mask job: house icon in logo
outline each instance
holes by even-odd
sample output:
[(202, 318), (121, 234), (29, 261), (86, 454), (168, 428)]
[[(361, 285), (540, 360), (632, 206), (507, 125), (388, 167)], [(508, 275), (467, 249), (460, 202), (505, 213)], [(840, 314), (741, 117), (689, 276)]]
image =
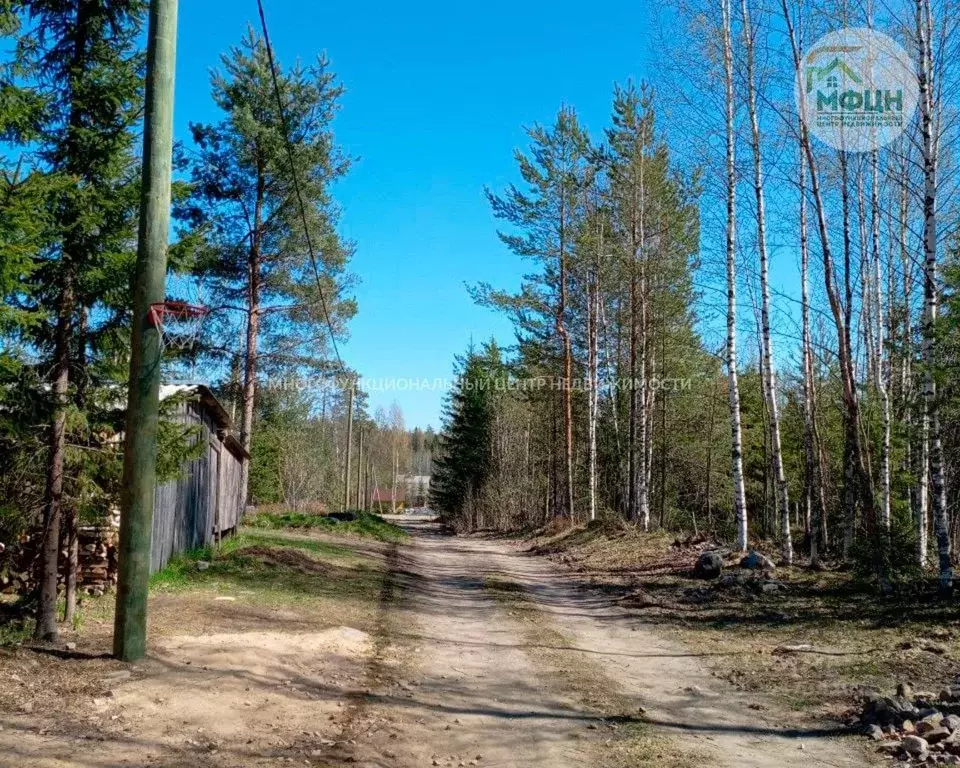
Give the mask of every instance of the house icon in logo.
[[(846, 89), (852, 86), (863, 86), (863, 77), (854, 70), (841, 58), (837, 56), (825, 66), (809, 65), (806, 70), (806, 92), (810, 93), (816, 88), (835, 92)], [(843, 52), (849, 52), (857, 49), (847, 49)]]

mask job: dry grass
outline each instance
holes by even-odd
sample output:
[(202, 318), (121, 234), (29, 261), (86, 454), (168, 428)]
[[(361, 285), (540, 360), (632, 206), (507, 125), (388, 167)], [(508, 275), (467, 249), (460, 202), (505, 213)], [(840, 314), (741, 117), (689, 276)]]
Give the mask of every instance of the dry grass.
[[(820, 571), (798, 568), (780, 568), (775, 576), (786, 588), (771, 595), (745, 588), (722, 589), (692, 577), (692, 568), (705, 543), (684, 544), (662, 533), (644, 534), (626, 523), (606, 522), (542, 534), (531, 540), (532, 550), (554, 559), (622, 599), (623, 604), (685, 642), (691, 649), (703, 652), (714, 673), (743, 690), (772, 694), (788, 707), (817, 716), (844, 719), (866, 686), (891, 693), (899, 681), (909, 681), (916, 689), (936, 692), (953, 681), (960, 658), (960, 608), (954, 603), (937, 601), (933, 584), (924, 583), (903, 589), (895, 598), (883, 599), (871, 588), (858, 584), (850, 572), (836, 570)], [(773, 652), (782, 645), (811, 645), (814, 652), (794, 653)], [(738, 558), (730, 557), (727, 564), (735, 566)]]

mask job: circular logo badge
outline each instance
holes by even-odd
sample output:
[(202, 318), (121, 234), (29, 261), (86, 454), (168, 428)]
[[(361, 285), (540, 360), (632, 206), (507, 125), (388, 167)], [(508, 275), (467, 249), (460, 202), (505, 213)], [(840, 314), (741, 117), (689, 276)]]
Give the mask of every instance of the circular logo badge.
[(797, 75), (795, 95), (799, 112), (810, 133), (834, 148), (851, 152), (868, 152), (886, 146), (902, 133), (912, 118), (918, 103), (917, 69), (905, 50), (888, 36), (865, 28), (845, 28), (823, 36), (805, 52)]

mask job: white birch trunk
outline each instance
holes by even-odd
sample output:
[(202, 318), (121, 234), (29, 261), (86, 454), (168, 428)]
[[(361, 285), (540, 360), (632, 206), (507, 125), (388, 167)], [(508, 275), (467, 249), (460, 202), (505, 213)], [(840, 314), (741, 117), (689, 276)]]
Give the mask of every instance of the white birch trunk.
[(938, 552), (941, 592), (951, 592), (953, 587), (949, 525), (946, 505), (939, 407), (935, 376), (937, 358), (935, 333), (939, 296), (937, 252), (937, 145), (934, 133), (934, 110), (935, 98), (931, 81), (933, 73), (930, 33), (932, 26), (932, 17), (929, 0), (916, 0), (916, 25), (919, 59), (918, 86), (923, 159), (924, 187), (923, 211), (924, 293), (923, 357), (925, 366), (923, 394), (924, 398), (923, 431), (928, 438), (929, 464), (931, 492), (930, 499)]
[(645, 427), (645, 436), (643, 460), (643, 480), (645, 484), (647, 499), (647, 506), (649, 510), (649, 497), (652, 486), (653, 453), (654, 445), (654, 411), (656, 403), (657, 390), (647, 385), (653, 377), (656, 370), (656, 356), (648, 347), (649, 337), (645, 334), (645, 343), (643, 347), (646, 364), (643, 368), (644, 386), (646, 390), (645, 409), (643, 416)]
[[(846, 350), (845, 354), (850, 358), (850, 371), (844, 371), (845, 387), (854, 388), (852, 337), (852, 315), (853, 307), (851, 269), (851, 246), (848, 159), (845, 150), (840, 150), (838, 154), (841, 182), (843, 253), (843, 282), (844, 286), (843, 321), (837, 332), (843, 336), (842, 345)], [(855, 471), (852, 445), (856, 435), (856, 426), (851, 424), (851, 412), (845, 402), (844, 413), (844, 458), (843, 462), (844, 480), (843, 489), (844, 515), (843, 557), (846, 562), (851, 558), (855, 535), (857, 519), (857, 511), (855, 487)]]
[[(908, 165), (905, 145), (900, 172), (899, 236), (900, 246), (900, 262), (903, 275), (903, 296), (904, 324), (902, 342), (901, 392), (903, 397), (903, 410), (907, 418), (906, 470), (912, 473), (917, 465), (913, 453), (913, 444), (916, 437), (915, 431), (914, 412), (915, 407), (912, 364), (913, 354), (913, 264), (907, 245), (909, 204)], [(918, 464), (920, 468), (912, 496), (918, 547), (917, 556), (919, 566), (924, 569), (928, 563), (928, 481), (927, 439), (921, 424)]]
[[(930, 517), (930, 422), (925, 412), (926, 404), (924, 403), (920, 416), (920, 426), (919, 455), (917, 461), (919, 472), (917, 483), (917, 503), (918, 525), (920, 532), (920, 559), (923, 566), (928, 564), (930, 545), (929, 539)], [(923, 394), (925, 398), (926, 392), (924, 386)]]
[(399, 454), (398, 449), (395, 444), (393, 452), (392, 475), (392, 485), (391, 510), (394, 515), (397, 513), (397, 507), (396, 500), (398, 489), (399, 459)]
[(806, 515), (809, 520), (810, 550), (811, 565), (819, 564), (821, 553), (820, 531), (822, 511), (815, 487), (818, 483), (816, 450), (814, 440), (813, 364), (809, 290), (809, 245), (808, 240), (805, 161), (801, 150), (799, 161), (800, 228), (802, 329), (802, 351), (804, 414), (805, 497)]
[(754, 63), (753, 29), (748, 0), (741, 0), (746, 58), (747, 100), (751, 130), (751, 140), (753, 159), (753, 182), (757, 209), (757, 246), (760, 265), (761, 313), (761, 347), (764, 394), (770, 417), (770, 430), (771, 452), (776, 488), (776, 505), (780, 524), (781, 553), (785, 564), (793, 564), (793, 553), (788, 488), (783, 459), (779, 409), (775, 368), (773, 362), (773, 346), (770, 325), (769, 263), (766, 238), (765, 201), (763, 187), (764, 181), (761, 140), (756, 101)]
[(881, 479), (880, 523), (888, 535), (891, 527), (891, 414), (888, 382), (890, 366), (889, 355), (885, 348), (884, 329), (884, 305), (882, 291), (882, 276), (880, 252), (879, 168), (879, 152), (875, 150), (871, 155), (872, 176), (871, 193), (871, 245), (873, 264), (873, 297), (875, 304), (874, 312), (876, 324), (874, 339), (876, 345), (875, 382), (881, 401), (883, 428), (880, 471)]
[[(597, 430), (599, 398), (598, 334), (599, 276), (599, 261), (600, 257), (598, 252), (597, 265), (592, 278), (588, 283), (588, 329), (589, 409), (588, 418), (589, 514), (591, 520), (595, 520), (597, 511)], [(602, 250), (602, 237), (600, 247)]]
[(642, 143), (639, 174), (640, 190), (638, 225), (638, 234), (639, 238), (635, 255), (640, 267), (639, 304), (639, 349), (638, 374), (640, 378), (639, 395), (638, 432), (642, 436), (640, 444), (644, 459), (642, 464), (643, 470), (639, 473), (638, 494), (638, 516), (644, 531), (650, 531), (650, 504), (649, 499), (652, 441), (648, 427), (650, 417), (647, 408), (648, 383), (647, 370), (649, 345), (647, 315), (648, 303), (648, 287), (645, 218), (646, 214), (645, 175), (645, 131)]
[(737, 528), (737, 547), (742, 551), (746, 551), (748, 544), (748, 523), (743, 472), (742, 432), (737, 365), (736, 338), (736, 266), (735, 261), (736, 213), (736, 183), (734, 117), (734, 81), (730, 0), (720, 0), (722, 19), (723, 53), (725, 84), (727, 222), (726, 233), (727, 315), (727, 358), (732, 442), (731, 451), (734, 503)]

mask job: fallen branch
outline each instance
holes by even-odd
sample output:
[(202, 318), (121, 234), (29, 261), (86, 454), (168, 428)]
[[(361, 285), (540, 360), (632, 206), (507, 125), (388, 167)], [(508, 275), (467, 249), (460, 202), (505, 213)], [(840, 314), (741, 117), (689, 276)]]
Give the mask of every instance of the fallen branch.
[(800, 644), (798, 645), (782, 645), (775, 647), (771, 653), (775, 655), (802, 654), (800, 653), (820, 655), (835, 656), (861, 655), (861, 654), (878, 652), (883, 649), (875, 648), (867, 650), (847, 651), (835, 651), (815, 648), (808, 644)]

